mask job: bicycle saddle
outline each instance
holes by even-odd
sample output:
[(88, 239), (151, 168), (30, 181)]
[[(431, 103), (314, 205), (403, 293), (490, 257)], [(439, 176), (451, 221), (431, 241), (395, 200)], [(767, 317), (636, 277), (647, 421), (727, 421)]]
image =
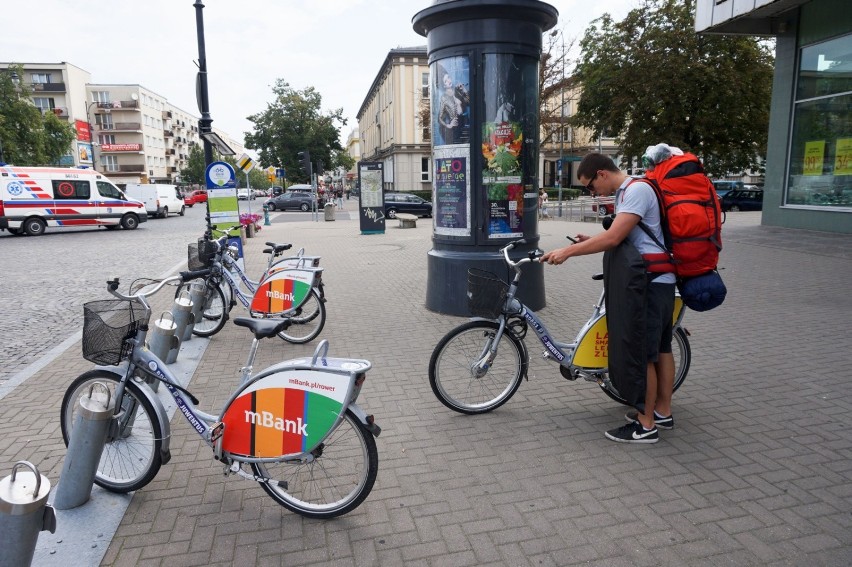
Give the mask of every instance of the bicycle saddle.
[(269, 253), (274, 252), (276, 253), (288, 250), (292, 248), (292, 244), (277, 244), (273, 242), (266, 242), (266, 245), (272, 247), (262, 251), (265, 253)]
[(275, 336), (280, 332), (286, 329), (291, 325), (291, 321), (287, 319), (260, 319), (244, 318), (240, 317), (233, 320), (237, 326), (245, 327), (251, 330), (257, 339), (269, 338)]

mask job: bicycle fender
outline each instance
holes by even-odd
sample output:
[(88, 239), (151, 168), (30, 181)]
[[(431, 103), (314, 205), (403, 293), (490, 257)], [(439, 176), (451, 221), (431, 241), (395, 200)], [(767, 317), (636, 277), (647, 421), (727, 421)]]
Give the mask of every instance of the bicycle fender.
[(381, 432), (381, 428), (373, 420), (371, 424), (365, 411), (356, 404), (352, 402), (348, 407), (361, 423), (377, 438)]

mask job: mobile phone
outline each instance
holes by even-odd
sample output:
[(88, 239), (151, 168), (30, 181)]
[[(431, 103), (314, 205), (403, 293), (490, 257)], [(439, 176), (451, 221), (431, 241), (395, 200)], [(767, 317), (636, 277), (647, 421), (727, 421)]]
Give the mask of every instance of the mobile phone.
[(566, 238), (572, 242), (574, 244), (578, 243), (578, 240), (570, 236), (566, 236)]

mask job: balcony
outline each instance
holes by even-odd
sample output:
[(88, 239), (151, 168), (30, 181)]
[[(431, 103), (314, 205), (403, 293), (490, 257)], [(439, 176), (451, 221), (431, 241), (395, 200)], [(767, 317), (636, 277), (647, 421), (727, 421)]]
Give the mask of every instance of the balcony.
[(145, 164), (129, 164), (127, 165), (118, 165), (118, 171), (121, 172), (133, 173), (134, 172), (145, 172)]
[(172, 130), (170, 129), (164, 129), (163, 134), (165, 138), (168, 138), (173, 137), (174, 134)]
[(165, 111), (162, 111), (162, 119), (171, 119), (172, 117), (172, 112), (167, 110), (163, 110)]
[(111, 131), (115, 132), (122, 131), (134, 131), (141, 132), (141, 123), (134, 123), (118, 122), (116, 123), (100, 124), (100, 129), (106, 131)]
[(29, 85), (33, 92), (66, 92), (66, 87), (65, 83), (34, 83)]
[(177, 173), (177, 168), (175, 167), (166, 167), (166, 173), (169, 175), (176, 173)]
[(119, 110), (133, 110), (138, 109), (139, 101), (137, 100), (126, 100), (124, 101), (99, 102), (97, 106), (98, 109)]
[(49, 109), (41, 109), (42, 115), (48, 112), (52, 112), (58, 117), (68, 118), (69, 114), (68, 109), (65, 107), (57, 107)]
[(166, 149), (166, 155), (175, 155), (175, 149), (171, 148), (167, 148), (169, 149)]

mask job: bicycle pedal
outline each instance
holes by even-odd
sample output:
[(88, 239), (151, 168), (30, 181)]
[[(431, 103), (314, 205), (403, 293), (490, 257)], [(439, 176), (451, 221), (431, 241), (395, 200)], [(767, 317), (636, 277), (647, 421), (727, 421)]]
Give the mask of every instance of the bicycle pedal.
[(572, 369), (560, 365), (560, 372), (562, 376), (566, 379), (570, 381), (575, 381), (578, 377), (578, 373), (570, 371)]

